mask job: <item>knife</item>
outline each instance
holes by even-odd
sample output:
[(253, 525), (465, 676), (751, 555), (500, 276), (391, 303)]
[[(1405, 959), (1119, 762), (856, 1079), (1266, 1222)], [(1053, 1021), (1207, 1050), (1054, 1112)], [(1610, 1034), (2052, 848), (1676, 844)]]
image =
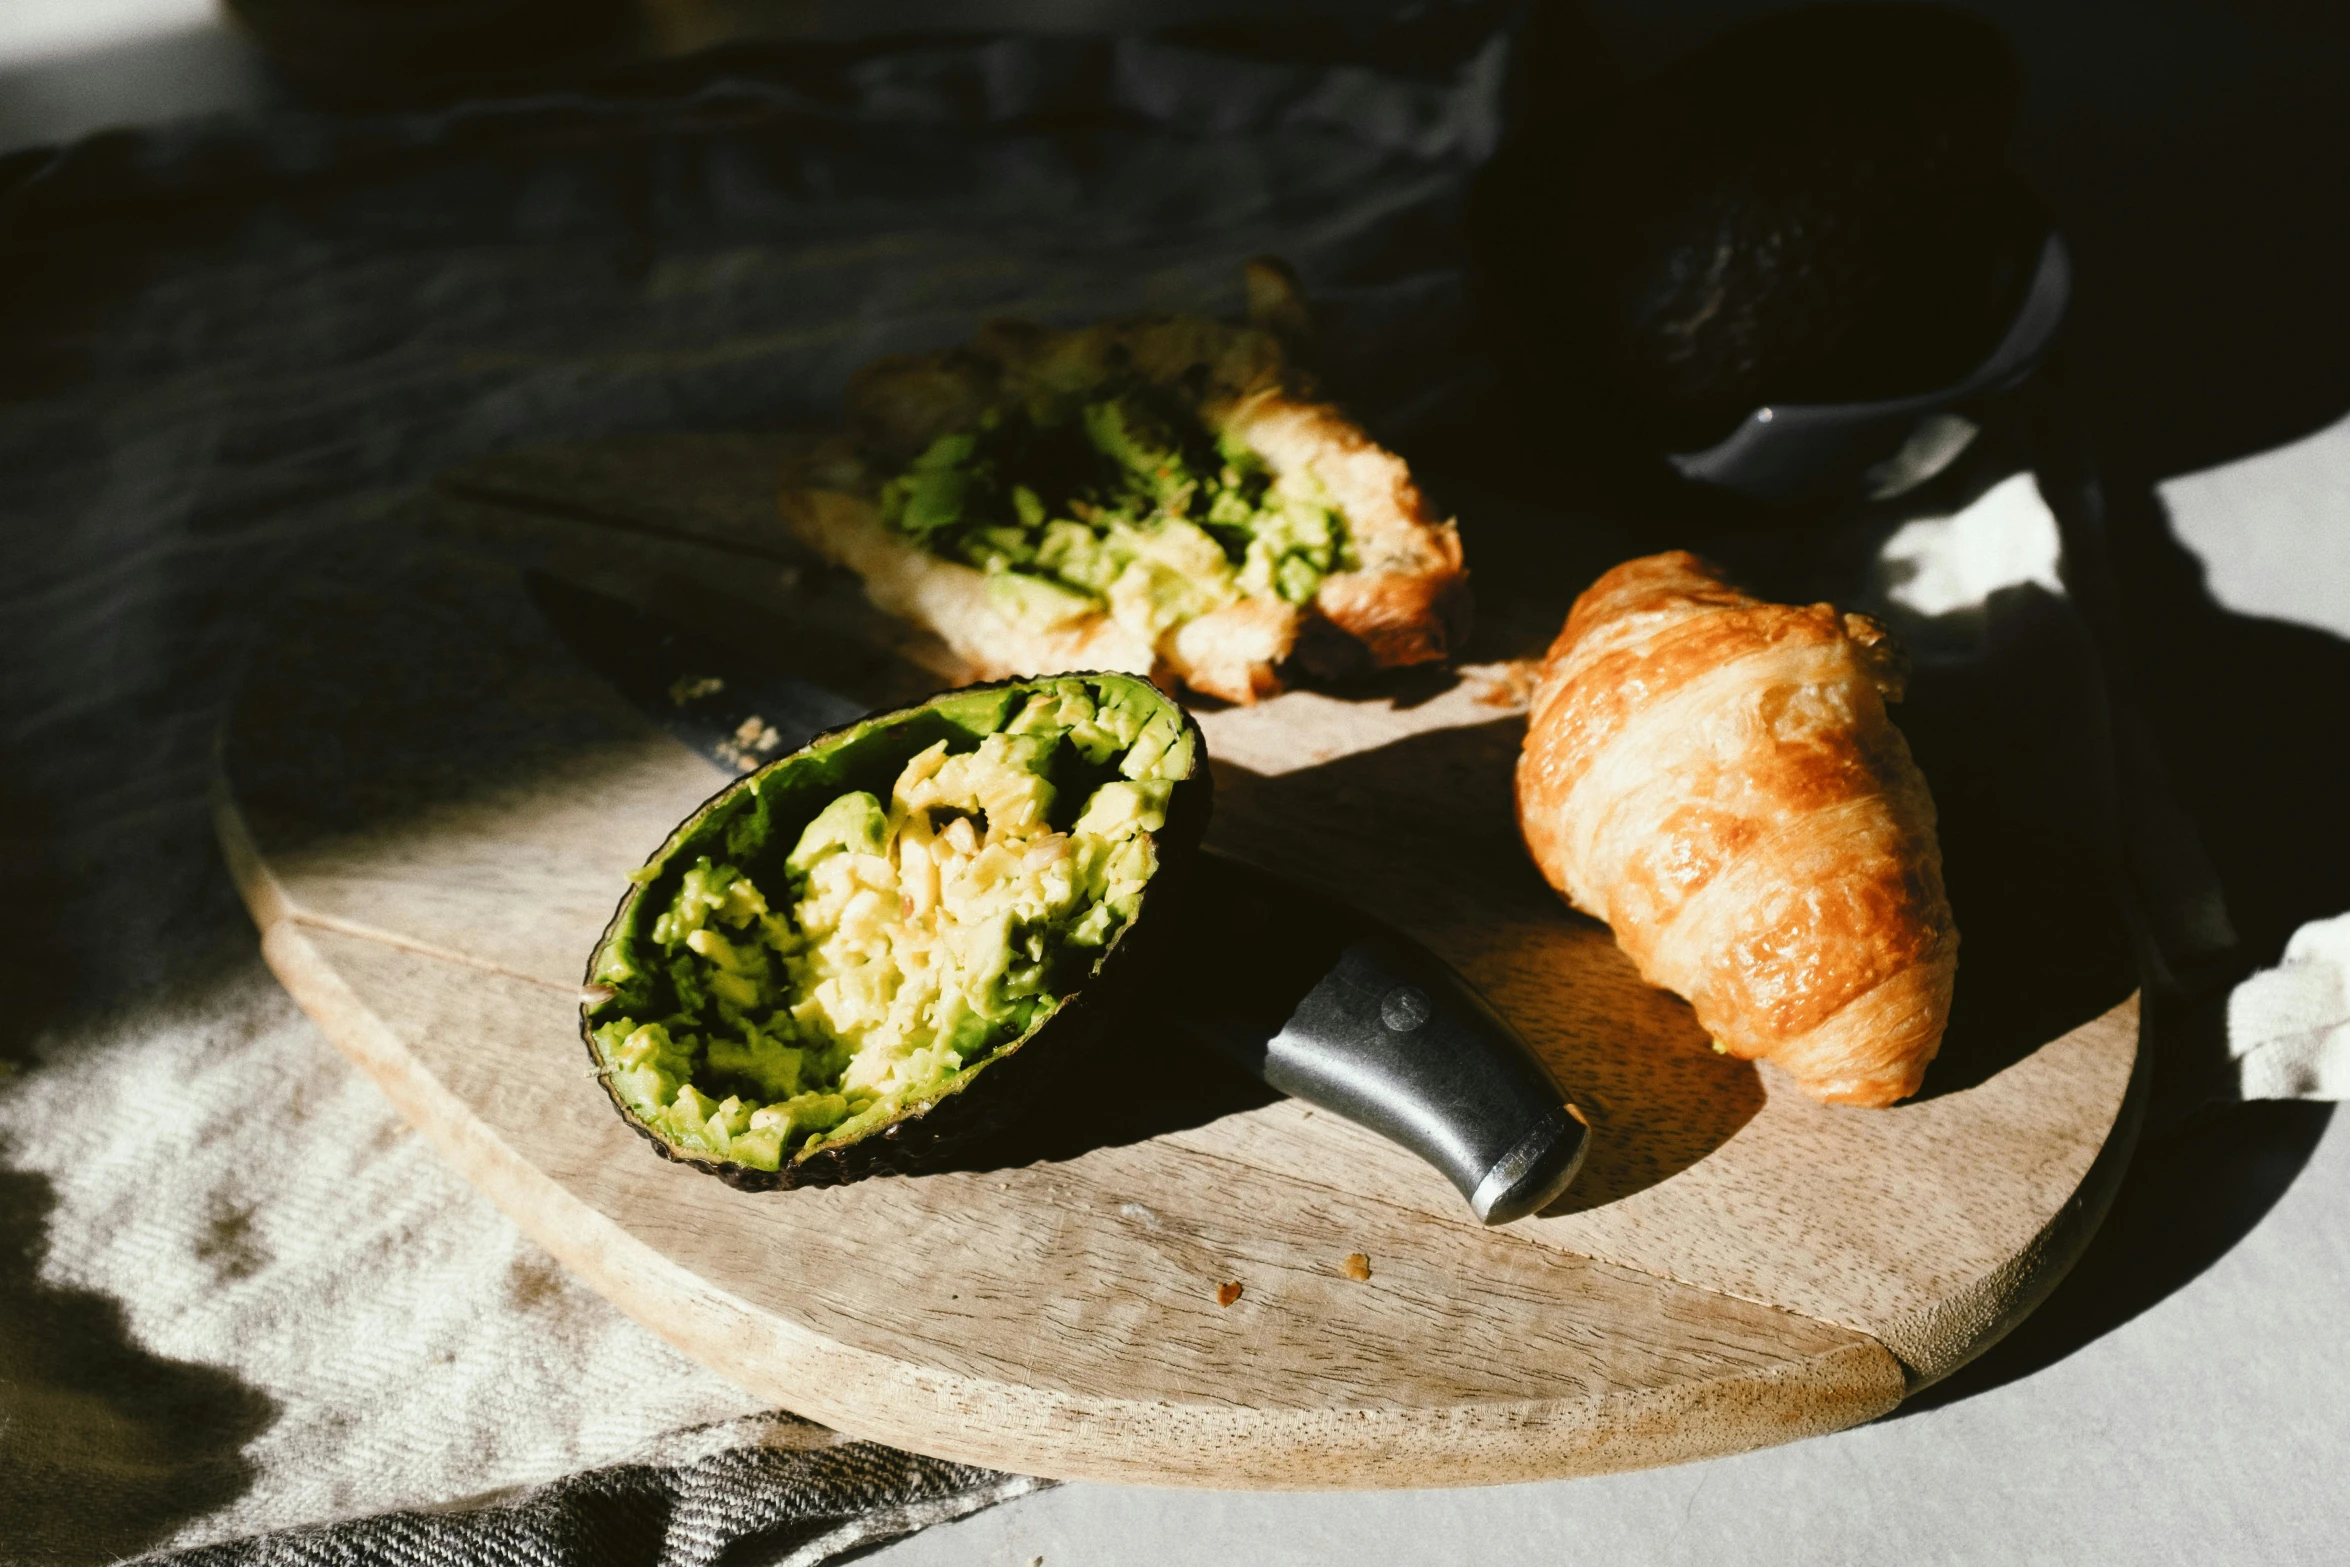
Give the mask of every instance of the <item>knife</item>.
[[(1334, 901), (1230, 858), (1205, 850), (1177, 918), (1169, 964), (1175, 974), (1215, 974), (1215, 985), (1169, 986), (1167, 1023), (1184, 1040), (1213, 1050), (1273, 1088), (1368, 1128), (1413, 1151), (1451, 1180), (1483, 1224), (1502, 1224), (1541, 1210), (1571, 1185), (1588, 1148), (1589, 1126), (1524, 1039), (1459, 974), (1414, 941)], [(660, 726), (730, 775), (747, 772), (865, 714), (864, 707), (753, 654), (615, 597), (534, 570), (523, 575), (531, 598), (568, 650)]]

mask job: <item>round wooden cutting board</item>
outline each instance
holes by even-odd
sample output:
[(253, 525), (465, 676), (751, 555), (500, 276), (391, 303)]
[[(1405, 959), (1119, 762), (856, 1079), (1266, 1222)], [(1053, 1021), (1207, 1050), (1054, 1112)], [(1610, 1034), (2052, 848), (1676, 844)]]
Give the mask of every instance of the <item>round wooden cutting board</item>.
[[(721, 778), (576, 662), (538, 618), (513, 563), (519, 554), (785, 649), (815, 679), (879, 704), (939, 685), (839, 582), (802, 570), (761, 530), (773, 445), (682, 440), (535, 457), (456, 484), (429, 539), (389, 526), (382, 549), (307, 579), (264, 632), (222, 741), (220, 831), (276, 972), (305, 1008), (456, 1166), (579, 1276), (687, 1353), (795, 1412), (922, 1452), (1048, 1475), (1238, 1487), (1424, 1486), (1525, 1480), (1675, 1462), (1837, 1429), (1878, 1415), (1993, 1342), (2054, 1285), (2093, 1231), (2126, 1159), (2139, 1099), (2134, 1001), (1969, 1069), (1937, 1067), (1921, 1099), (1877, 1113), (1813, 1105), (1774, 1072), (1716, 1055), (1679, 1000), (1641, 985), (1604, 928), (1564, 911), (1522, 859), (1507, 806), (1521, 720), (1500, 670), (1472, 670), (1360, 702), (1303, 693), (1202, 717), (1219, 776), (1213, 846), (1317, 883), (1413, 933), (1464, 970), (1542, 1049), (1596, 1125), (1589, 1167), (1556, 1210), (1494, 1231), (1479, 1227), (1443, 1178), (1377, 1137), (1290, 1101), (1231, 1094), (1138, 1019), (1117, 1114), (1016, 1166), (751, 1196), (659, 1159), (612, 1113), (576, 1034), (579, 973), (630, 871)], [(447, 523), (502, 536), (503, 558), (447, 543)]]

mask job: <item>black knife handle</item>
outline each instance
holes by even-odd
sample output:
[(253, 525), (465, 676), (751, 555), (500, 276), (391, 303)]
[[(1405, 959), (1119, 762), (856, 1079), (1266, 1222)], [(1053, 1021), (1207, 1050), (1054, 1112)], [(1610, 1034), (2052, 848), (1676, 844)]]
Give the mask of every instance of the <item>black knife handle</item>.
[(1237, 1061), (1270, 1086), (1356, 1122), (1412, 1150), (1449, 1177), (1484, 1223), (1501, 1224), (1541, 1209), (1566, 1189), (1581, 1166), (1589, 1129), (1532, 1048), (1450, 967), (1411, 940), (1327, 899), (1218, 855), (1205, 855), (1187, 898), (1172, 979), (1184, 985), (1172, 1018), (1179, 1031)]

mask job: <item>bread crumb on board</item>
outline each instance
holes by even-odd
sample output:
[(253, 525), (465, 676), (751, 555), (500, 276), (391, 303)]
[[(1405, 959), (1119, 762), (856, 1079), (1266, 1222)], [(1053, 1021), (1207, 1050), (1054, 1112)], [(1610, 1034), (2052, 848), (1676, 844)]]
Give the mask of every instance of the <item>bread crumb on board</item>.
[(1216, 1296), (1219, 1306), (1228, 1307), (1240, 1299), (1243, 1293), (1243, 1286), (1237, 1281), (1228, 1281), (1219, 1286)]
[(1541, 660), (1528, 658), (1500, 662), (1475, 671), (1487, 678), (1487, 683), (1473, 698), (1479, 705), (1510, 711), (1523, 711), (1528, 707), (1540, 674)]
[(1366, 1254), (1357, 1252), (1347, 1255), (1344, 1264), (1344, 1272), (1348, 1278), (1357, 1281), (1367, 1281), (1371, 1276), (1370, 1262)]

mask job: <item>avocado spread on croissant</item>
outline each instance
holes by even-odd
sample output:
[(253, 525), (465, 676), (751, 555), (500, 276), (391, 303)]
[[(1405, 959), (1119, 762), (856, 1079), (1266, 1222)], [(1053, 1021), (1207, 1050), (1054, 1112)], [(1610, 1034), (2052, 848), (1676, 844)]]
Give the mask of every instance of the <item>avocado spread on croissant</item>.
[(1166, 390), (1139, 383), (986, 409), (976, 428), (940, 435), (881, 490), (882, 520), (933, 553), (986, 571), (999, 610), (1013, 619), (1047, 628), (1104, 612), (1151, 641), (1170, 628), (1250, 597), (1309, 604), (1326, 575), (1351, 566), (1344, 519), (1309, 471), (1274, 476), (1259, 455), (1233, 433), (1211, 431), (1197, 409)]
[[(1197, 733), (1174, 703), (1140, 678), (1089, 674), (974, 688), (848, 726), (730, 786), (678, 830), (642, 871), (593, 959), (584, 1027), (601, 1077), (620, 1111), (669, 1155), (768, 1185), (810, 1184), (919, 1163), (900, 1155), (906, 1129), (973, 1087), (984, 1070), (1039, 1038), (1125, 943), (1168, 853), (1185, 854), (1197, 839), (1205, 772)], [(885, 1132), (896, 1146), (881, 1160), (854, 1152)]]

